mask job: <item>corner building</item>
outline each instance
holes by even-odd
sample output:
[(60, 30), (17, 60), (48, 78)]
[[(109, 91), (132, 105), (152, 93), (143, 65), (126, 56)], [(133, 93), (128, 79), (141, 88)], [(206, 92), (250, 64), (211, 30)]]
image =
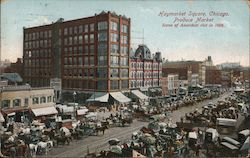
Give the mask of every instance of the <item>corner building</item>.
[(97, 91), (98, 92), (107, 92), (129, 90), (129, 67), (130, 33), (130, 18), (109, 12), (102, 12), (100, 14), (90, 17), (68, 21), (64, 21), (60, 19), (56, 22), (52, 24), (29, 28), (24, 28), (23, 52), (24, 68), (24, 81), (30, 84), (34, 87), (49, 86), (51, 78), (60, 78), (62, 82), (62, 90), (89, 92)]

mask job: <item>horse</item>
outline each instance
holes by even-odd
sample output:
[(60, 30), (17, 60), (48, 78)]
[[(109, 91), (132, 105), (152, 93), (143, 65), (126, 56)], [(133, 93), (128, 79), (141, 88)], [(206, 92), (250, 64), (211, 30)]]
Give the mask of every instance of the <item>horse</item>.
[(31, 157), (34, 157), (36, 155), (38, 146), (37, 144), (29, 144), (29, 149)]
[(99, 131), (102, 131), (103, 135), (104, 135), (106, 129), (108, 129), (107, 125), (99, 127), (97, 127), (95, 128), (95, 132), (98, 136)]
[(125, 124), (130, 124), (134, 121), (133, 120), (132, 118), (124, 118), (122, 119), (121, 120), (121, 121), (123, 128)]
[(70, 143), (69, 138), (65, 136), (56, 135), (55, 138), (57, 146), (60, 144), (58, 143), (62, 143), (64, 146), (67, 141), (68, 146)]
[(81, 138), (81, 135), (79, 130), (75, 129), (70, 129), (71, 135), (73, 138), (77, 140)]

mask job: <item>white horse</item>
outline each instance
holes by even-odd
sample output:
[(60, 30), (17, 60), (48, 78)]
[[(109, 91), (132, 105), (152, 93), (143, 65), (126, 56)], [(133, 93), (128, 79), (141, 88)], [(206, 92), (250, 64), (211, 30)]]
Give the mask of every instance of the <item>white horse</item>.
[(29, 144), (30, 153), (31, 157), (35, 157), (37, 152), (38, 145), (36, 144)]
[(45, 153), (46, 155), (48, 151), (51, 150), (54, 145), (52, 144), (54, 144), (52, 140), (50, 140), (45, 142), (41, 141), (37, 144), (38, 151), (41, 153)]

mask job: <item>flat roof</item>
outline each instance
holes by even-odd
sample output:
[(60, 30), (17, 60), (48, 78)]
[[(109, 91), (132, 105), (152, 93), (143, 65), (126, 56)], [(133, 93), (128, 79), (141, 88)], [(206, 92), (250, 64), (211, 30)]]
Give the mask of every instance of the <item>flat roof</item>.
[(124, 15), (119, 15), (114, 12), (107, 11), (109, 12), (102, 11), (102, 12), (98, 14), (93, 14), (95, 15), (81, 18), (79, 18), (65, 21), (64, 20), (63, 18), (59, 18), (57, 21), (53, 22), (50, 24), (41, 25), (37, 26), (29, 27), (24, 27), (24, 30), (37, 28), (42, 27), (49, 27), (53, 25), (53, 24), (57, 24), (58, 23), (60, 24), (65, 23), (63, 24), (67, 23), (74, 22), (76, 21), (89, 19), (94, 18), (96, 16), (101, 16), (107, 14), (112, 14), (110, 15), (120, 17), (127, 20), (130, 20), (130, 18), (128, 18)]

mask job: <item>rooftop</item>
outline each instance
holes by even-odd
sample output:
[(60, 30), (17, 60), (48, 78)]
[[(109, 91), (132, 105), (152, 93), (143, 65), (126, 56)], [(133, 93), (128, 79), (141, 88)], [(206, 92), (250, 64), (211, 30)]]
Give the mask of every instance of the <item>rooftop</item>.
[(57, 21), (53, 22), (50, 24), (41, 25), (37, 26), (29, 27), (26, 28), (25, 26), (24, 29), (30, 29), (37, 28), (41, 27), (48, 26), (48, 27), (56, 23), (65, 23), (72, 22), (80, 20), (88, 19), (92, 18), (96, 16), (108, 14), (109, 14), (113, 15), (111, 16), (122, 17), (123, 19), (130, 20), (130, 18), (128, 18), (124, 15), (119, 15), (115, 13), (117, 12), (112, 11), (114, 12), (108, 11), (102, 11), (101, 13), (97, 14), (93, 15), (95, 16), (90, 16), (82, 18), (75, 19), (71, 20), (64, 21), (64, 20), (63, 18), (59, 18)]
[(8, 86), (0, 87), (0, 92), (15, 91), (19, 91), (30, 90), (28, 91), (33, 90), (42, 90), (49, 89), (53, 89), (53, 87), (32, 87), (29, 85), (19, 85), (15, 86), (9, 85)]

